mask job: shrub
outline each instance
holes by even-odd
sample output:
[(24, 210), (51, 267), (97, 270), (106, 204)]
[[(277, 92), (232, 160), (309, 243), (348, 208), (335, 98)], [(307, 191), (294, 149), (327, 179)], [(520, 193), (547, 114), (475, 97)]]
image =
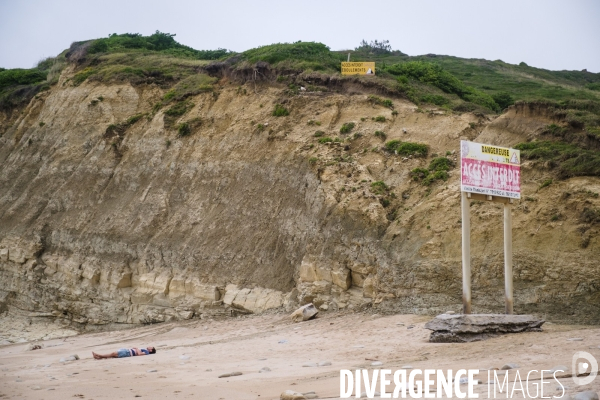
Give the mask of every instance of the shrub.
[(310, 157), (312, 158), (308, 158), (310, 159), (308, 160), (311, 165), (317, 164), (315, 163), (319, 160), (318, 159), (317, 157)]
[(425, 157), (430, 148), (426, 144), (406, 142), (404, 142), (395, 150), (400, 154), (408, 156)]
[(315, 132), (314, 137), (320, 137), (324, 136), (325, 132), (320, 130), (319, 130)]
[(437, 180), (441, 180), (445, 181), (449, 178), (449, 174), (445, 171), (436, 171), (428, 176), (423, 180), (423, 184), (427, 186), (428, 186), (432, 183)]
[(391, 151), (389, 152), (394, 152), (400, 144), (401, 142), (398, 140), (394, 140), (387, 142), (385, 145), (386, 150)]
[(329, 137), (323, 137), (319, 138), (318, 142), (322, 144), (326, 143), (333, 142), (333, 139)]
[(427, 169), (418, 167), (420, 168), (414, 168), (410, 173), (411, 178), (416, 181), (417, 181), (421, 180), (425, 178), (429, 175), (429, 171)]
[(245, 51), (241, 54), (241, 58), (252, 64), (262, 61), (266, 62), (272, 65), (276, 65), (284, 62), (286, 67), (303, 70), (305, 69), (320, 70), (339, 70), (340, 65), (340, 61), (339, 57), (332, 53), (328, 47), (322, 43), (308, 42), (297, 42), (295, 43), (280, 43), (263, 46)]
[(386, 120), (387, 119), (383, 116), (376, 116), (374, 119), (375, 122), (385, 122)]
[(179, 124), (177, 128), (179, 138), (180, 137), (188, 136), (191, 132), (191, 129), (189, 124), (188, 122), (184, 122), (184, 123)]
[(314, 120), (309, 120), (307, 123), (307, 125), (312, 126), (317, 125), (315, 126), (320, 126), (322, 122)]
[(228, 50), (224, 49), (210, 50), (197, 50), (179, 43), (174, 38), (176, 34), (164, 33), (157, 30), (155, 33), (149, 36), (143, 36), (138, 33), (112, 34), (105, 38), (95, 40), (87, 45), (87, 54), (94, 54), (112, 52), (119, 52), (135, 50), (143, 50), (161, 52), (184, 58), (200, 60), (216, 60), (230, 54)]
[(415, 143), (411, 142), (402, 142), (398, 140), (393, 140), (386, 143), (385, 147), (388, 151), (397, 153), (396, 154), (409, 156), (410, 155), (418, 157), (423, 157), (427, 155), (428, 151), (428, 146), (424, 144)]
[(383, 99), (377, 96), (371, 95), (368, 96), (368, 101), (372, 103), (373, 104), (380, 105), (388, 108), (393, 109), (393, 103), (391, 100), (387, 99)]
[(580, 217), (583, 222), (586, 223), (595, 223), (600, 222), (600, 211), (590, 208), (586, 207), (581, 213)]
[(385, 194), (389, 189), (389, 187), (382, 181), (376, 181), (371, 184), (371, 190), (374, 194), (381, 195)]
[(600, 82), (596, 82), (594, 83), (590, 83), (586, 85), (587, 88), (591, 90), (598, 91), (600, 91)]
[(437, 157), (432, 160), (429, 165), (428, 169), (422, 168), (416, 168), (412, 170), (410, 174), (411, 178), (415, 181), (422, 181), (422, 185), (428, 186), (437, 180), (441, 180), (446, 181), (449, 177), (448, 170), (452, 168), (455, 164), (451, 160), (444, 157)]
[(500, 110), (503, 110), (510, 106), (514, 104), (514, 98), (507, 92), (500, 92), (493, 95), (492, 94), (492, 99), (497, 103), (500, 108)]
[(380, 41), (376, 40), (369, 43), (363, 39), (361, 42), (359, 47), (355, 48), (355, 51), (369, 53), (367, 54), (372, 54), (383, 55), (392, 53), (392, 48), (390, 44), (389, 45), (389, 40), (384, 40)]
[(383, 131), (375, 131), (374, 135), (379, 138), (383, 140), (385, 140), (387, 136)]
[(441, 95), (434, 95), (428, 94), (423, 96), (419, 99), (423, 102), (433, 104), (439, 106), (443, 106), (449, 104), (450, 102), (447, 98)]
[(273, 116), (279, 117), (284, 116), (288, 116), (289, 114), (289, 112), (287, 108), (280, 104), (276, 104), (274, 109), (272, 113)]
[(0, 89), (10, 86), (15, 85), (28, 85), (46, 81), (47, 73), (36, 68), (32, 69), (11, 69), (0, 71)]
[(428, 168), (430, 171), (447, 171), (454, 167), (454, 162), (451, 160), (445, 157), (437, 157), (439, 158), (434, 158), (430, 163), (430, 164)]
[(349, 133), (355, 126), (355, 123), (353, 122), (347, 122), (349, 123), (344, 123), (340, 129), (340, 133), (345, 134)]

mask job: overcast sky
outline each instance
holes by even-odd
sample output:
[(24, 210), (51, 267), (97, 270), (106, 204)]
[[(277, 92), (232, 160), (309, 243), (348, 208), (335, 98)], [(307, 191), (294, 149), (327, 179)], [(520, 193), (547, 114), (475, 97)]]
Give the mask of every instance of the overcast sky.
[(182, 1), (178, 0), (0, 0), (0, 68), (30, 68), (44, 57), (57, 55), (74, 41), (105, 37), (112, 33), (140, 33), (147, 36), (157, 30), (176, 34), (176, 40), (195, 49), (225, 48), (239, 52), (255, 47), (278, 42), (315, 41), (324, 43), (333, 50), (350, 49), (358, 46), (361, 40), (389, 40), (392, 47), (410, 55), (433, 53), (469, 58), (500, 59), (513, 65), (523, 61), (532, 66), (554, 70), (586, 70), (600, 73), (600, 0), (558, 0), (400, 1), (385, 0), (367, 1), (211, 0)]

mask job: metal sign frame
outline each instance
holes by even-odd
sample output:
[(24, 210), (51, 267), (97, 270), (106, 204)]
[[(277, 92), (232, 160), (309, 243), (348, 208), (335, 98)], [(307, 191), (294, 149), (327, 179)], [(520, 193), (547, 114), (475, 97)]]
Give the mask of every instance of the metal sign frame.
[[(505, 314), (513, 314), (513, 307), (514, 303), (513, 294), (513, 269), (512, 246), (512, 218), (511, 207), (513, 202), (513, 198), (475, 193), (468, 192), (462, 190), (463, 164), (462, 160), (464, 153), (463, 144), (461, 140), (461, 195), (462, 241), (462, 256), (463, 314), (471, 314), (472, 309), (471, 304), (471, 265), (470, 242), (470, 200), (476, 200), (502, 203), (504, 206), (504, 265), (505, 287)], [(520, 179), (519, 181), (519, 198), (520, 196)], [(481, 144), (477, 143), (477, 145), (488, 146)]]

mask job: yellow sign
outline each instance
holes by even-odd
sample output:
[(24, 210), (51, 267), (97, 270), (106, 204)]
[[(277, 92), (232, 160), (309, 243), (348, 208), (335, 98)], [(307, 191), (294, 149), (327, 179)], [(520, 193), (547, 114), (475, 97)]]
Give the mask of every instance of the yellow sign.
[(375, 75), (375, 62), (342, 62), (341, 67), (342, 75)]

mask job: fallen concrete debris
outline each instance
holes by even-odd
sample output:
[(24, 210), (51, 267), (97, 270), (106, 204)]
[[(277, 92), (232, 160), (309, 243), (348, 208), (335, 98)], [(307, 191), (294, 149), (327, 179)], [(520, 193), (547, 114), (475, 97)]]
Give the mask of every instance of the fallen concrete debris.
[(311, 302), (301, 307), (293, 313), (290, 316), (293, 322), (300, 322), (308, 320), (314, 318), (318, 313), (317, 309)]
[(441, 314), (431, 321), (425, 324), (425, 328), (433, 331), (430, 336), (429, 341), (442, 343), (463, 342), (470, 342), (483, 340), (499, 336), (503, 334), (525, 332), (538, 332), (542, 331), (541, 326), (545, 321), (529, 315), (478, 314), (457, 314), (453, 315), (445, 314)]

